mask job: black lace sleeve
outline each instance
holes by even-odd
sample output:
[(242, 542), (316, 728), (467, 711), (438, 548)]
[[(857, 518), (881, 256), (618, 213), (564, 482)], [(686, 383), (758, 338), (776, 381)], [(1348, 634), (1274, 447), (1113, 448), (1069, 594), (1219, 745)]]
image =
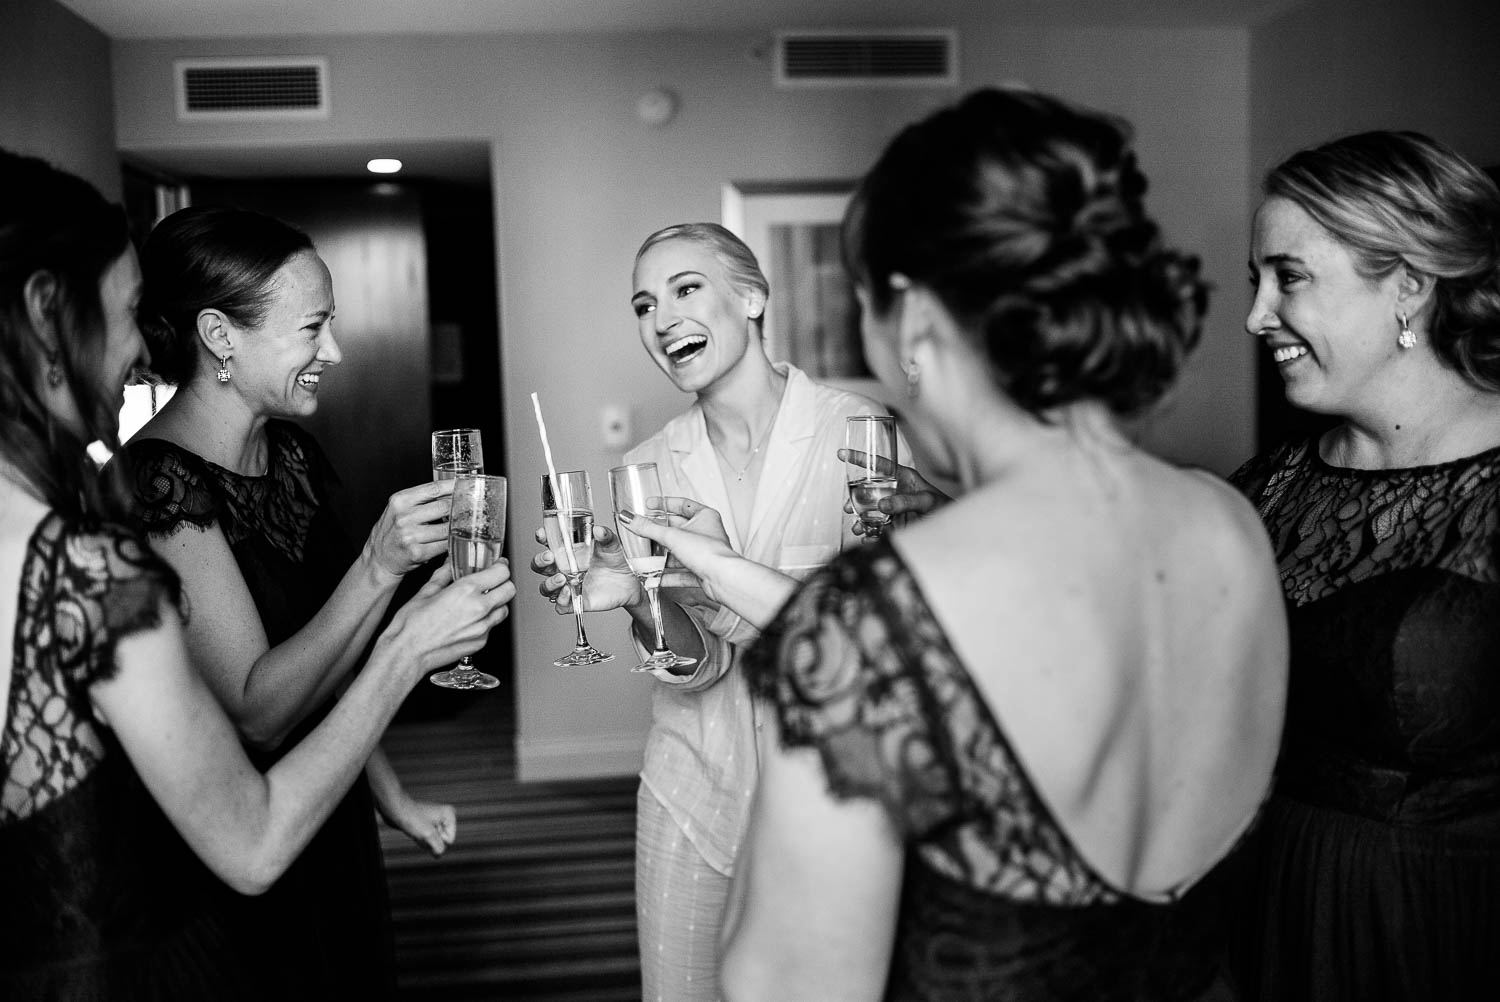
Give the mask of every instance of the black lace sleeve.
[(904, 663), (892, 633), (904, 626), (864, 570), (869, 556), (864, 552), (832, 563), (807, 581), (747, 655), (745, 668), (753, 691), (775, 708), (784, 747), (815, 747), (819, 751), (831, 794), (842, 799), (861, 797), (879, 800), (904, 838), (917, 839), (952, 817), (959, 798), (956, 768), (929, 730), (928, 719), (935, 719), (934, 695)]
[(50, 627), (57, 667), (80, 688), (112, 677), (117, 669), (113, 651), (119, 640), (134, 633), (160, 626), (163, 600), (181, 610), (181, 596), (177, 576), (134, 535), (121, 527), (106, 526), (91, 530), (65, 531), (59, 536), (52, 566)]
[(167, 441), (156, 439), (134, 441), (122, 449), (115, 461), (124, 464), (126, 480), (130, 487), (132, 512), (141, 530), (149, 534), (170, 535), (188, 525), (205, 530), (217, 522), (219, 502), (212, 487), (212, 475), (198, 457)]

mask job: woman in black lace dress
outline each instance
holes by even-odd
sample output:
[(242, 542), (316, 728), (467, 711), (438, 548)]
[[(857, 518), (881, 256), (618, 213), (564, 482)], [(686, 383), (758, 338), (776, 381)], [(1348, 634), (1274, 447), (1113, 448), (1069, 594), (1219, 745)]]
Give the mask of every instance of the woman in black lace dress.
[(1286, 443), (1246, 465), (1233, 478), (1257, 506), (1273, 538), (1291, 625), (1292, 666), (1286, 732), (1245, 945), (1251, 996), (1279, 1002), (1474, 999), (1500, 996), (1500, 394), (1500, 193), (1488, 177), (1436, 142), (1410, 133), (1369, 133), (1298, 153), (1270, 172), (1254, 225), (1251, 260), (1255, 299), (1245, 325), (1273, 353), (1290, 403), (1340, 420), (1321, 437)]
[(1254, 820), (1268, 788), (1284, 709), (1285, 627), (1268, 546), (1252, 509), (1221, 481), (1141, 453), (1115, 424), (1165, 393), (1196, 336), (1205, 296), (1194, 261), (1165, 248), (1141, 203), (1144, 185), (1122, 123), (1033, 93), (983, 90), (900, 133), (858, 188), (845, 220), (845, 254), (861, 300), (864, 349), (882, 383), (905, 394), (913, 432), (965, 490), (959, 500), (814, 575), (784, 608), (749, 657), (753, 684), (768, 703), (766, 754), (722, 977), (732, 999), (1185, 999), (1214, 990), (1222, 865)]
[[(119, 457), (133, 485), (135, 513), (158, 554), (177, 572), (188, 600), (204, 614), (188, 626), (187, 641), (194, 660), (237, 725), (254, 761), (267, 765), (327, 713), (337, 689), (355, 667), (404, 575), (445, 552), (450, 482), (421, 484), (395, 494), (361, 548), (354, 546), (329, 501), (336, 479), (318, 443), (292, 421), (316, 410), (320, 379), (342, 359), (333, 331), (335, 306), (330, 275), (306, 234), (263, 214), (225, 207), (197, 207), (176, 212), (157, 225), (142, 248), (142, 321), (156, 374), (179, 387), (170, 400), (133, 438)], [(226, 899), (247, 956), (275, 957), (284, 997), (322, 999), (338, 993), (372, 1000), (391, 996), (395, 981), (383, 863), (375, 810), (437, 854), (455, 837), (454, 808), (410, 799), (377, 749), (368, 768), (294, 866), (264, 897)]]
[(9, 669), (0, 679), (0, 997), (9, 1000), (261, 1000), (269, 997), (260, 976), (276, 958), (243, 967), (210, 896), (220, 880), (242, 894), (261, 894), (301, 851), (357, 775), (404, 696), (425, 672), (481, 645), (515, 591), (503, 566), (445, 588), (446, 570), (397, 613), (336, 710), (263, 775), (249, 762), (216, 698), (187, 658), (182, 619), (203, 614), (179, 601), (178, 579), (125, 525), (124, 495), (96, 475), (84, 443), (114, 444), (123, 384), (144, 351), (134, 316), (141, 283), (123, 212), (84, 183), (41, 162), (0, 151), (0, 631), (7, 639)]

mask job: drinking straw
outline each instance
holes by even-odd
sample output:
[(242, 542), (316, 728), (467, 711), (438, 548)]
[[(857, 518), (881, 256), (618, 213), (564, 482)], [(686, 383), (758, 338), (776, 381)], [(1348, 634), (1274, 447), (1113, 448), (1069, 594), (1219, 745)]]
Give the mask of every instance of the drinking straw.
[[(540, 407), (538, 394), (533, 391), (530, 395), (532, 401), (544, 452), (545, 461), (556, 501), (560, 484), (555, 467), (544, 421)], [(565, 549), (569, 570), (574, 575), (578, 574), (573, 554), (571, 541), (565, 541)], [(561, 529), (561, 522), (559, 518), (559, 529)]]

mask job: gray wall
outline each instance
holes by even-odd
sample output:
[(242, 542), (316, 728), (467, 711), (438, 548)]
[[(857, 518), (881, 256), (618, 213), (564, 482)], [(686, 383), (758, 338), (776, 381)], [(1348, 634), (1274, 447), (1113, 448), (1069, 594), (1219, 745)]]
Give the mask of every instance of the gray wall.
[[(628, 407), (640, 439), (690, 402), (668, 386), (640, 349), (628, 304), (630, 261), (643, 235), (672, 221), (718, 218), (725, 181), (856, 177), (900, 125), (956, 95), (951, 90), (777, 91), (766, 63), (751, 56), (752, 36), (653, 35), (259, 39), (229, 43), (125, 40), (114, 47), (120, 148), (143, 153), (202, 144), (280, 144), (390, 139), (484, 139), (493, 149), (503, 363), (496, 379), (505, 406), (507, 472), (513, 481), (511, 557), (523, 580), (540, 507), (535, 484), (544, 465), (528, 394), (539, 392), (559, 465), (602, 473), (620, 457), (599, 442), (599, 406), (608, 403)], [(1124, 115), (1136, 124), (1153, 206), (1173, 240), (1204, 255), (1209, 276), (1221, 290), (1240, 286), (1248, 200), (1250, 30), (1242, 28), (1003, 27), (977, 20), (960, 25), (964, 87), (1015, 79)], [(639, 763), (651, 682), (620, 667), (630, 652), (621, 614), (593, 616), (590, 637), (621, 660), (600, 669), (560, 671), (549, 662), (569, 647), (570, 627), (523, 581), (514, 613), (520, 765), (523, 778), (633, 771)], [(329, 56), (332, 117), (326, 122), (268, 126), (182, 125), (173, 115), (171, 72), (174, 57), (259, 54)], [(1252, 451), (1252, 345), (1237, 330), (1236, 307), (1213, 309), (1204, 341), (1180, 392), (1146, 432), (1153, 445), (1173, 457), (1226, 472)], [(664, 129), (645, 126), (633, 114), (637, 96), (664, 83), (683, 97), (680, 117)]]
[(1257, 28), (1252, 37), (1251, 124), (1254, 180), (1294, 150), (1354, 132), (1376, 129), (1408, 129), (1429, 133), (1480, 165), (1500, 164), (1500, 3), (1490, 0), (1322, 0), (1286, 13)]
[(92, 182), (109, 200), (120, 199), (121, 175), (116, 151), (109, 40), (101, 32), (53, 0), (0, 0), (0, 145), (12, 151), (42, 157)]

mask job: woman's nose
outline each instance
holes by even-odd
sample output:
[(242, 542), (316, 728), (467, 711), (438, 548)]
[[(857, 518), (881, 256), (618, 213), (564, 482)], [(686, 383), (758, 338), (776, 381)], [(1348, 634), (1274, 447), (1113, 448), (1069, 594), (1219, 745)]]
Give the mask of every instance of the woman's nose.
[(1249, 311), (1245, 321), (1245, 329), (1250, 335), (1258, 336), (1268, 330), (1280, 328), (1280, 321), (1276, 311), (1274, 297), (1270, 292), (1257, 288)]
[(316, 357), (326, 365), (338, 365), (342, 359), (342, 353), (330, 327), (324, 331), (320, 341), (320, 349)]

